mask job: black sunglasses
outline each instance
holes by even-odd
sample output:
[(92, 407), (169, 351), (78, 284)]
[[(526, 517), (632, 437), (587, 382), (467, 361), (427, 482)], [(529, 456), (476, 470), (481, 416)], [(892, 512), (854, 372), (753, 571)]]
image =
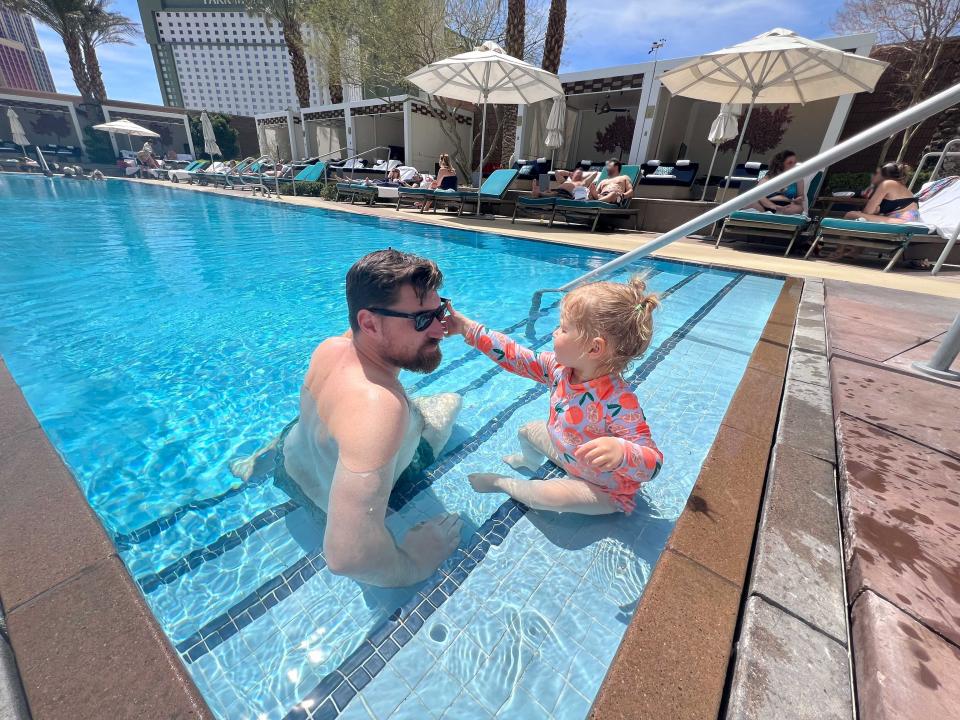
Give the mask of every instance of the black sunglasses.
[(447, 312), (450, 299), (440, 297), (441, 303), (437, 309), (433, 310), (428, 310), (415, 313), (407, 313), (381, 308), (366, 308), (372, 313), (387, 317), (406, 318), (413, 320), (416, 332), (422, 332), (428, 329), (435, 319), (442, 321)]

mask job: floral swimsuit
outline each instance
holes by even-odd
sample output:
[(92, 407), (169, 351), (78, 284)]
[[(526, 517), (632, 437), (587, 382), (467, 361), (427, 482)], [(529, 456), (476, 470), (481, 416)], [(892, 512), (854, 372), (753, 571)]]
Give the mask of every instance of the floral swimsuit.
[[(550, 410), (547, 428), (563, 469), (571, 475), (596, 485), (626, 514), (635, 508), (635, 495), (642, 484), (654, 478), (662, 467), (663, 455), (654, 442), (637, 398), (625, 381), (619, 376), (603, 376), (581, 384), (572, 383), (570, 369), (558, 364), (552, 352), (537, 353), (518, 344), (506, 336), (476, 324), (466, 335), (467, 343), (481, 351), (506, 370), (551, 387)], [(579, 446), (599, 437), (616, 437), (622, 445), (624, 456), (621, 466), (610, 472), (599, 471), (576, 459), (574, 453)]]

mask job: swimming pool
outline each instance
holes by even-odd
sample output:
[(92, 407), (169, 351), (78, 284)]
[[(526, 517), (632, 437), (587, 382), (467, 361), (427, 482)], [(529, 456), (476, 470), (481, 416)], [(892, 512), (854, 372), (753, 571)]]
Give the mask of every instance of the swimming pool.
[[(662, 261), (644, 261), (651, 286), (666, 295), (651, 349), (631, 374), (666, 463), (629, 518), (586, 518), (529, 511), (500, 495), (476, 495), (465, 480), (469, 471), (509, 471), (499, 458), (515, 447), (516, 429), (546, 412), (546, 394), (539, 387), (500, 371), (457, 339), (445, 343), (443, 365), (431, 376), (403, 375), (412, 395), (454, 391), (464, 395), (464, 408), (447, 449), (417, 482), (393, 494), (387, 526), (396, 534), (441, 510), (458, 511), (466, 521), (460, 549), (438, 574), (414, 589), (378, 591), (328, 573), (321, 552), (322, 529), (264, 476), (242, 483), (229, 473), (228, 461), (253, 450), (296, 416), (298, 388), (315, 343), (344, 329), (343, 273), (360, 254), (389, 245), (434, 258), (446, 273), (445, 291), (463, 311), (520, 339), (533, 290), (561, 285), (613, 257), (606, 253), (317, 210), (296, 209), (133, 183), (76, 183), (0, 175), (0, 289), (3, 299), (0, 351), (39, 420), (108, 530), (153, 611), (216, 715), (223, 718), (584, 718), (714, 437), (782, 284), (778, 279)], [(556, 318), (555, 298), (547, 297), (548, 314), (537, 325), (536, 345), (547, 348)]]

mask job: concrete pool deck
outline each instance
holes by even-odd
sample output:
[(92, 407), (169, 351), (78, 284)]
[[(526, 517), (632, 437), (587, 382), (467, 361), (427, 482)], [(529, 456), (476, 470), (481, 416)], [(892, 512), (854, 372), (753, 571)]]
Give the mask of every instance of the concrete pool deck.
[[(950, 567), (949, 543), (956, 545), (958, 487), (943, 479), (957, 470), (957, 389), (905, 376), (903, 369), (913, 357), (929, 358), (946, 317), (959, 308), (960, 274), (931, 278), (928, 273), (888, 273), (836, 263), (796, 261), (720, 248), (693, 240), (672, 245), (666, 257), (790, 275), (797, 263), (827, 279), (787, 280), (685, 509), (658, 564), (590, 715), (595, 718), (852, 717), (850, 647), (856, 669), (860, 713), (864, 718), (944, 717), (934, 702), (960, 703), (956, 607), (956, 567)], [(65, 467), (48, 441), (0, 360), (0, 598), (8, 611), (10, 637), (33, 718), (210, 717), (206, 707)], [(634, 247), (643, 234), (598, 235), (536, 226), (513, 233), (507, 221), (465, 220), (497, 233), (622, 251)], [(891, 442), (908, 462), (887, 481), (898, 490), (877, 491), (875, 475), (890, 475)], [(894, 683), (877, 684), (876, 673), (917, 665)], [(842, 562), (838, 507), (842, 507), (848, 568)], [(845, 478), (879, 457), (881, 461), (856, 482)], [(418, 213), (373, 210), (386, 217), (419, 220)], [(931, 397), (938, 403), (940, 424), (926, 418)], [(871, 287), (832, 281), (833, 274), (853, 277)], [(837, 501), (836, 468), (849, 495)], [(834, 449), (834, 414), (837, 428), (851, 427)], [(918, 508), (914, 482), (927, 480)], [(337, 207), (312, 198), (296, 205)], [(895, 404), (882, 407), (885, 394), (897, 392)], [(456, 219), (440, 215), (425, 221), (447, 224)], [(853, 639), (848, 638), (849, 607), (852, 603)], [(855, 497), (864, 484), (875, 496)]]

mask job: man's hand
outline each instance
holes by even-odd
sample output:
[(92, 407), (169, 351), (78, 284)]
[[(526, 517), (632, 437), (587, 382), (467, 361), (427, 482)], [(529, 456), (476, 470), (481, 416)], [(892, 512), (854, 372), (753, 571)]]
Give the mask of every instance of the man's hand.
[(448, 306), (448, 313), (442, 322), (447, 335), (455, 335), (457, 334), (465, 336), (475, 323), (474, 321), (456, 311), (451, 302)]
[(408, 532), (400, 545), (400, 549), (409, 556), (425, 576), (431, 574), (458, 546), (463, 522), (457, 513), (445, 513), (413, 526)]
[(574, 456), (579, 460), (587, 463), (596, 470), (607, 472), (614, 470), (620, 466), (624, 458), (623, 448), (619, 440), (613, 437), (601, 437), (590, 441), (578, 447), (574, 452)]

